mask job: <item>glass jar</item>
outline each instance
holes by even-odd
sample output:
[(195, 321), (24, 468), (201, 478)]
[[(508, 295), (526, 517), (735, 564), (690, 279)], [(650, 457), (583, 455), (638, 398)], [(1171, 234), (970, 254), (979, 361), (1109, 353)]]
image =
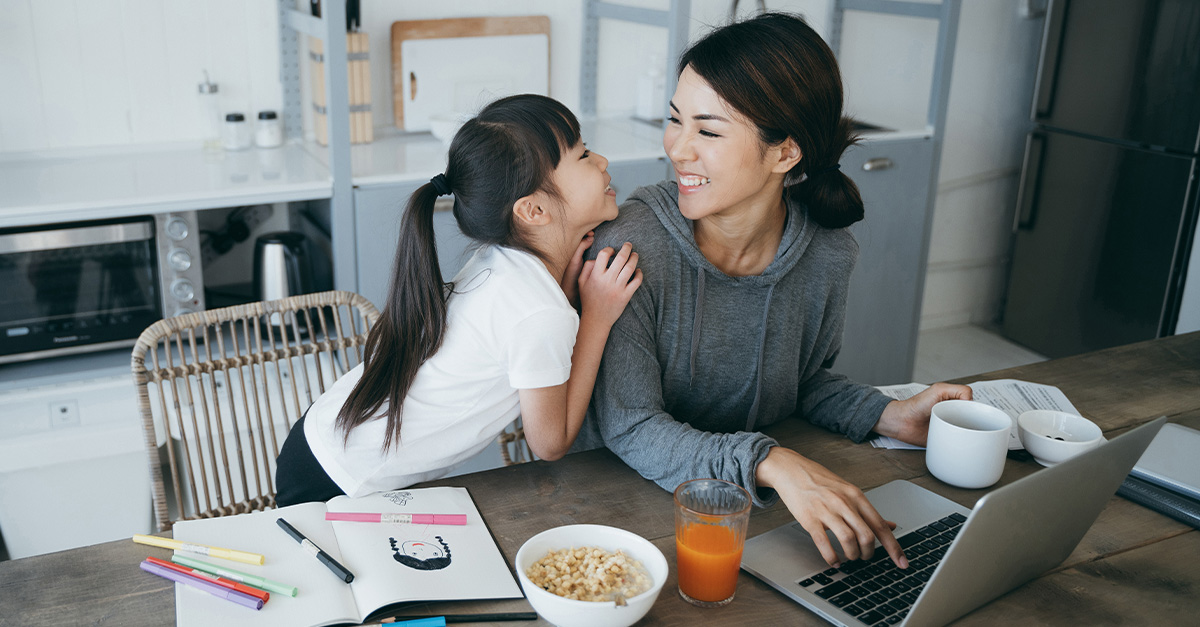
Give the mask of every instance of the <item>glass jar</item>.
[(225, 150), (232, 151), (243, 150), (249, 148), (252, 142), (250, 130), (243, 113), (233, 112), (225, 115), (225, 120), (222, 137), (223, 146)]
[(265, 148), (272, 148), (281, 146), (283, 143), (283, 132), (282, 123), (279, 119), (275, 111), (269, 110), (259, 111), (255, 134), (255, 143), (258, 147)]

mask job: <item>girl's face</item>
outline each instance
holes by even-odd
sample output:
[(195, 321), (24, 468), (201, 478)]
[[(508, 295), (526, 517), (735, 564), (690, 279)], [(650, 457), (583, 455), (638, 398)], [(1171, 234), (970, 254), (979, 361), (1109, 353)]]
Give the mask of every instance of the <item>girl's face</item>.
[[(679, 190), (679, 204), (681, 213), (690, 220), (698, 220), (753, 201), (779, 202), (783, 175), (787, 171), (780, 159), (782, 153), (792, 142), (785, 142), (780, 146), (767, 146), (760, 139), (757, 127), (731, 107), (689, 65), (681, 74), (671, 102), (671, 108), (663, 139), (664, 149), (674, 168)], [(772, 177), (780, 179), (778, 183), (771, 182)]]
[(560, 193), (565, 206), (564, 219), (572, 236), (581, 236), (602, 223), (616, 218), (618, 213), (614, 191), (610, 187), (611, 177), (607, 172), (608, 160), (599, 154), (587, 150), (581, 141), (565, 152), (551, 177)]

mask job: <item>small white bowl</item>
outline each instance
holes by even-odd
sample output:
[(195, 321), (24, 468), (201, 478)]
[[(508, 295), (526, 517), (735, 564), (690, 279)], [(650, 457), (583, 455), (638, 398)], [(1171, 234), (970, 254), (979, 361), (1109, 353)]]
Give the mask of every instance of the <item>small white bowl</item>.
[(469, 113), (461, 112), (450, 112), (452, 113), (434, 114), (429, 117), (430, 130), (434, 137), (440, 140), (447, 146), (449, 146), (460, 127), (468, 120), (472, 117)]
[(1080, 416), (1065, 412), (1049, 410), (1033, 410), (1022, 413), (1018, 419), (1019, 437), (1026, 450), (1043, 466), (1052, 466), (1093, 448), (1104, 441), (1102, 430), (1093, 422)]
[[(658, 596), (668, 576), (668, 564), (662, 552), (650, 542), (634, 533), (618, 528), (600, 525), (581, 524), (557, 527), (541, 532), (525, 542), (517, 553), (515, 566), (521, 586), (534, 609), (541, 617), (560, 627), (626, 627), (640, 620), (651, 608)], [(614, 552), (618, 550), (639, 561), (646, 569), (652, 583), (651, 588), (642, 594), (626, 599), (626, 606), (618, 606), (613, 602), (596, 602), (573, 600), (553, 594), (532, 583), (526, 575), (527, 569), (551, 551), (586, 546), (595, 547)]]

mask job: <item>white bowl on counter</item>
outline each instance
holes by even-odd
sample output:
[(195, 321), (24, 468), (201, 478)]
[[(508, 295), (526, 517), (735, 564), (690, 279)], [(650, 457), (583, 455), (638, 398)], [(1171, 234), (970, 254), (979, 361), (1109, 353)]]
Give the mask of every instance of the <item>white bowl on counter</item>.
[[(560, 627), (626, 627), (635, 623), (648, 613), (656, 600), (668, 576), (668, 566), (665, 557), (659, 549), (647, 540), (629, 531), (609, 526), (582, 524), (557, 527), (541, 532), (525, 542), (517, 553), (515, 566), (521, 586), (534, 610), (543, 618)], [(619, 606), (613, 601), (599, 602), (574, 600), (553, 594), (532, 583), (525, 573), (531, 566), (552, 551), (582, 547), (597, 547), (611, 552), (620, 551), (643, 564), (651, 580), (651, 588), (645, 592), (625, 600), (625, 605)]]
[(1093, 422), (1080, 416), (1066, 412), (1050, 410), (1033, 410), (1022, 413), (1018, 419), (1019, 437), (1024, 447), (1038, 463), (1044, 466), (1052, 466), (1091, 449), (1105, 441), (1101, 429)]

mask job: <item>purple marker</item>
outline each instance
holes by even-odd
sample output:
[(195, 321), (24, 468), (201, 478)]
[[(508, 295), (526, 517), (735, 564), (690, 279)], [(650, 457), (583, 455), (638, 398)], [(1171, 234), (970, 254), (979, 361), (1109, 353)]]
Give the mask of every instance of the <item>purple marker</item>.
[(241, 605), (257, 610), (261, 609), (263, 605), (263, 600), (235, 590), (225, 588), (216, 584), (186, 575), (152, 563), (147, 560), (139, 564), (142, 570), (176, 582), (191, 586)]

